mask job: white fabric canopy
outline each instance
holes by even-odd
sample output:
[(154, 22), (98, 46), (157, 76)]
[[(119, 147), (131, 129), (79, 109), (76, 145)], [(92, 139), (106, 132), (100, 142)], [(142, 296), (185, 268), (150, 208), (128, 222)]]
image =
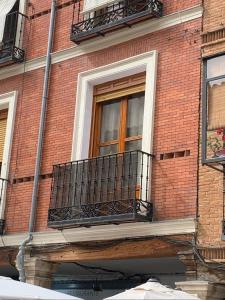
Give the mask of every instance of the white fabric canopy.
[(0, 43), (1, 43), (3, 38), (5, 25), (6, 15), (10, 12), (14, 5), (16, 1), (17, 0), (0, 0)]
[(83, 12), (86, 12), (95, 10), (101, 7), (107, 6), (107, 5), (112, 3), (114, 2), (118, 2), (118, 0), (84, 0), (84, 3)]
[(105, 300), (109, 300), (136, 299), (140, 299), (138, 300), (145, 299), (154, 300), (158, 299), (162, 300), (167, 299), (176, 300), (174, 299), (196, 300), (200, 300), (199, 298), (193, 295), (177, 290), (171, 289), (157, 282), (153, 282), (149, 281), (146, 283), (116, 295), (105, 299)]
[(46, 300), (82, 300), (79, 298), (71, 296), (61, 293), (57, 292), (37, 286), (20, 282), (7, 277), (0, 277), (0, 300), (35, 300), (39, 299)]

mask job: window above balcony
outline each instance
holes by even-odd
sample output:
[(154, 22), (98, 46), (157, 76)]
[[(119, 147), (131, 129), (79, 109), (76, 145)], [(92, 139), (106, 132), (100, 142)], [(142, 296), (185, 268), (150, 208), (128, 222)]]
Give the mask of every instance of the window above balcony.
[(89, 154), (94, 157), (105, 155), (109, 155), (113, 153), (136, 150), (142, 150), (142, 144), (143, 122), (145, 90), (145, 82), (146, 74), (145, 73), (139, 73), (132, 76), (122, 78), (122, 79), (104, 83), (94, 87), (94, 96), (92, 122), (92, 135), (90, 143), (90, 149)]
[(118, 0), (84, 0), (83, 3), (83, 12), (97, 11), (98, 10), (101, 8), (109, 6), (111, 4), (118, 2)]
[(20, 4), (21, 4), (19, 0), (3, 0), (0, 4), (0, 66), (10, 63), (14, 62), (18, 63), (23, 62), (24, 58), (24, 51), (21, 47), (22, 29), (25, 16), (19, 12), (20, 8)]
[(159, 0), (123, 0), (119, 1), (105, 0), (98, 0), (92, 1), (85, 0), (84, 4), (80, 1), (74, 4), (73, 24), (71, 31), (71, 40), (78, 44), (85, 40), (99, 36), (103, 36), (108, 33), (125, 27), (130, 27), (136, 23), (149, 19), (154, 18), (161, 17), (163, 5)]

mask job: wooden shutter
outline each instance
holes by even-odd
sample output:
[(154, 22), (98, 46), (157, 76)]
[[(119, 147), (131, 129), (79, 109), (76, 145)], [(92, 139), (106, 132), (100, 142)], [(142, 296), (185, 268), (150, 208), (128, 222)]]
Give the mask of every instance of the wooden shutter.
[(146, 73), (144, 72), (142, 73), (136, 74), (132, 76), (121, 78), (123, 79), (116, 80), (99, 85), (94, 88), (94, 92), (95, 100), (96, 102), (100, 102), (104, 101), (111, 100), (118, 98), (145, 91), (145, 81)]
[(0, 111), (0, 162), (2, 162), (3, 156), (4, 147), (5, 141), (6, 130), (7, 122), (7, 110), (3, 110), (5, 111)]

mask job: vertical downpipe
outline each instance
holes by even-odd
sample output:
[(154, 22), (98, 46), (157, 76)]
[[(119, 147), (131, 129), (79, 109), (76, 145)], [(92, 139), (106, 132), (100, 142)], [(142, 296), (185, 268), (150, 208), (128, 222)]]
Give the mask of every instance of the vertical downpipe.
[(35, 223), (36, 211), (38, 197), (39, 183), (39, 178), (41, 169), (42, 153), (45, 124), (47, 104), (49, 90), (49, 86), (51, 66), (51, 61), (53, 41), (55, 25), (55, 21), (57, 4), (57, 0), (52, 0), (51, 10), (49, 31), (47, 52), (46, 59), (46, 63), (44, 79), (42, 99), (40, 120), (39, 129), (37, 151), (35, 166), (35, 170), (34, 181), (32, 196), (31, 209), (29, 223), (29, 229), (28, 236), (21, 244), (16, 259), (17, 268), (19, 272), (19, 277), (20, 281), (25, 282), (26, 280), (24, 264), (25, 248), (28, 243), (33, 239), (33, 235)]

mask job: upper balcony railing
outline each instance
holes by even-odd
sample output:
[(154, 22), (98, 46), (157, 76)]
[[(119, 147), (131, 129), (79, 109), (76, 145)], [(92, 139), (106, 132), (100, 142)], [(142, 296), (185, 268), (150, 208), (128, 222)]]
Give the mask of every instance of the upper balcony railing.
[(61, 228), (75, 226), (89, 226), (101, 223), (116, 223), (134, 221), (152, 220), (152, 205), (149, 199), (149, 173), (150, 169), (151, 155), (138, 150), (136, 151), (127, 152), (83, 160), (53, 166), (53, 175), (51, 199), (48, 218), (48, 223), (49, 227), (57, 227)]
[(162, 16), (163, 4), (158, 0), (121, 0), (115, 3), (111, 4), (106, 7), (89, 12), (88, 13), (82, 12), (81, 7), (81, 0), (74, 4), (73, 23), (71, 33), (71, 40), (78, 44), (83, 41), (97, 36), (103, 36), (107, 33), (124, 27), (130, 27), (134, 24), (147, 19)]
[(25, 15), (24, 15), (19, 12), (14, 12), (7, 15), (5, 23), (5, 28), (4, 33), (3, 40), (0, 44), (0, 65), (6, 62), (12, 61), (13, 62), (20, 63), (24, 61), (24, 58), (25, 54), (24, 50), (20, 48), (22, 36), (22, 32), (23, 24), (25, 17)]

